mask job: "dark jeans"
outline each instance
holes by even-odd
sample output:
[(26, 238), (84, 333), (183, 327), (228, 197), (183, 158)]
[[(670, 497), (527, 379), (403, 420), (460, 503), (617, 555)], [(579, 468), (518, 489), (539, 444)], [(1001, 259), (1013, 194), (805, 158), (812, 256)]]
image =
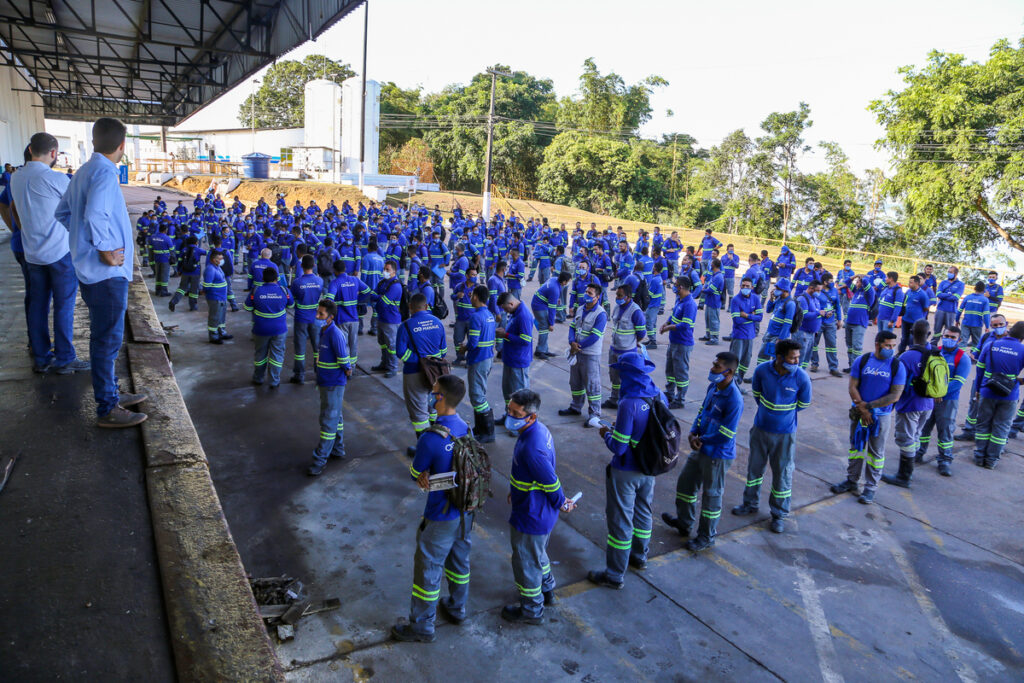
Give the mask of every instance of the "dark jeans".
[[(20, 266), (22, 271), (25, 289), (24, 302), (24, 306), (26, 321), (30, 320), (29, 319), (30, 281), (28, 265), (23, 252), (13, 252), (16, 259)], [(29, 337), (30, 341), (31, 344), (31, 337)]]
[[(69, 252), (62, 259), (47, 265), (26, 264), (30, 281), (28, 312), (28, 328), (34, 361), (41, 367), (51, 361), (60, 367), (66, 365), (77, 359), (72, 341), (75, 305), (78, 283)], [(53, 302), (53, 354), (51, 348), (49, 321), (51, 297)]]
[(92, 380), (98, 416), (103, 418), (117, 406), (119, 397), (114, 365), (123, 342), (125, 317), (127, 307), (128, 283), (127, 278), (111, 278), (94, 284), (80, 283), (82, 297), (88, 308), (90, 317), (90, 353)]

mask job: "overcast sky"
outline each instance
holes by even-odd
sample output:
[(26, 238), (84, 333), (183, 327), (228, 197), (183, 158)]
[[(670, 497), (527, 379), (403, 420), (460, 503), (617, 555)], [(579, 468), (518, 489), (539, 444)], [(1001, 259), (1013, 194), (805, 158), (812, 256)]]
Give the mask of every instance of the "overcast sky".
[[(866, 108), (871, 100), (900, 85), (899, 66), (923, 63), (930, 48), (956, 52), (984, 61), (992, 44), (1001, 37), (1016, 42), (1024, 32), (1023, 0), (864, 0), (842, 4), (819, 0), (742, 1), (710, 3), (675, 0), (626, 3), (601, 0), (519, 0), (513, 3), (472, 0), (371, 0), (368, 77), (434, 92), (451, 83), (465, 83), (485, 66), (501, 63), (553, 81), (558, 96), (576, 93), (582, 62), (592, 56), (602, 72), (616, 71), (630, 84), (655, 73), (670, 82), (653, 96), (653, 118), (640, 131), (648, 138), (675, 131), (693, 134), (703, 147), (714, 145), (733, 129), (744, 128), (751, 137), (759, 135), (759, 123), (769, 112), (794, 110), (802, 100), (810, 105), (814, 124), (807, 136), (812, 145), (823, 140), (839, 141), (857, 171), (887, 164), (887, 158), (872, 147), (882, 131)], [(321, 36), (280, 57), (293, 59), (319, 53), (349, 63), (357, 73), (361, 67), (363, 11), (361, 7)], [(247, 81), (191, 117), (182, 129), (220, 128), (237, 122), (238, 106), (252, 89)], [(814, 171), (821, 163), (822, 154), (810, 154), (801, 166)]]

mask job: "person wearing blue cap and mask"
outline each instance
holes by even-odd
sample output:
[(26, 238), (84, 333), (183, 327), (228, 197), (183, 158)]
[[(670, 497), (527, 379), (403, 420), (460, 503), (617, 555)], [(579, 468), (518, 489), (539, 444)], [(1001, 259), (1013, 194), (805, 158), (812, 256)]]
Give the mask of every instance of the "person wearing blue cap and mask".
[(791, 279), (796, 266), (796, 258), (792, 251), (784, 244), (781, 248), (780, 253), (776, 261), (776, 265), (779, 278)]
[(758, 408), (749, 434), (750, 454), (742, 504), (732, 508), (732, 514), (742, 516), (758, 513), (760, 490), (766, 465), (770, 466), (772, 473), (771, 494), (769, 500), (771, 519), (769, 527), (772, 532), (781, 533), (784, 529), (784, 520), (789, 514), (791, 501), (792, 477), (795, 465), (797, 413), (809, 407), (812, 398), (811, 379), (800, 366), (801, 349), (795, 340), (784, 340), (777, 344), (774, 362), (759, 365), (754, 372), (752, 389)]
[(940, 476), (952, 476), (951, 466), (954, 456), (952, 449), (953, 445), (953, 430), (956, 422), (960, 392), (966, 383), (971, 367), (971, 357), (962, 349), (958, 348), (960, 331), (955, 328), (946, 328), (940, 338), (940, 351), (949, 366), (949, 382), (946, 395), (935, 403), (934, 409), (923, 427), (915, 459), (915, 463), (924, 463), (933, 429), (937, 430), (938, 450), (937, 466)]
[(849, 373), (855, 360), (861, 356), (864, 334), (870, 322), (869, 313), (875, 302), (875, 295), (874, 290), (866, 281), (865, 277), (854, 276), (850, 283), (849, 287), (852, 297), (848, 308), (845, 337), (848, 353), (848, 367), (844, 369), (844, 373)]
[[(696, 537), (686, 541), (685, 547), (696, 553), (714, 546), (717, 527), (721, 515), (722, 499), (726, 473), (735, 457), (735, 437), (743, 409), (742, 396), (734, 379), (739, 360), (731, 351), (717, 354), (708, 376), (709, 385), (702, 406), (693, 423), (688, 439), (692, 451), (678, 477), (676, 489), (676, 516), (666, 513), (662, 514), (663, 522), (676, 529), (683, 537), (688, 537), (696, 523)], [(702, 492), (700, 519), (697, 523), (697, 493)]]
[(775, 342), (790, 338), (792, 333), (791, 328), (797, 309), (797, 305), (790, 295), (791, 287), (790, 282), (782, 277), (775, 284), (775, 294), (765, 308), (765, 312), (772, 314), (767, 328), (762, 340), (762, 347), (758, 354), (757, 363), (767, 362), (774, 357)]
[(892, 427), (892, 407), (900, 397), (908, 381), (906, 368), (895, 355), (897, 336), (888, 330), (876, 333), (874, 353), (865, 353), (853, 363), (848, 390), (854, 405), (851, 411), (850, 446), (846, 479), (829, 487), (833, 493), (858, 493), (858, 484), (863, 470), (865, 485), (857, 501), (863, 504), (872, 504), (885, 461), (886, 446)]
[(587, 579), (598, 585), (618, 589), (623, 586), (623, 578), (628, 565), (640, 569), (646, 568), (652, 524), (652, 504), (655, 480), (654, 476), (642, 474), (635, 450), (647, 426), (653, 401), (661, 401), (667, 405), (667, 400), (648, 375), (656, 365), (638, 352), (632, 351), (618, 356), (612, 366), (618, 374), (621, 382), (621, 396), (613, 428), (602, 426), (600, 433), (612, 455), (611, 461), (606, 468), (606, 506), (608, 531), (605, 569), (589, 571)]
[[(968, 350), (971, 360), (976, 363), (980, 356), (987, 346), (997, 339), (1006, 335), (1009, 330), (1008, 322), (1003, 314), (997, 313), (990, 317), (990, 329), (982, 337), (977, 347), (978, 351)], [(954, 441), (974, 441), (975, 430), (980, 400), (978, 394), (972, 391), (970, 397), (968, 412), (962, 431), (954, 436)], [(1024, 415), (1019, 414), (1024, 411), (1024, 404), (1018, 412), (1019, 427), (1016, 427), (1016, 431), (1020, 431), (1020, 427), (1024, 427)], [(1016, 434), (1012, 427), (1009, 437), (1015, 438)]]
[(1020, 373), (1024, 368), (1024, 322), (1017, 322), (1010, 329), (1008, 333), (986, 345), (979, 356), (973, 392), (979, 395), (979, 401), (975, 435), (974, 464), (988, 469), (994, 469), (1005, 446), (1008, 434), (1011, 429), (1019, 396)]

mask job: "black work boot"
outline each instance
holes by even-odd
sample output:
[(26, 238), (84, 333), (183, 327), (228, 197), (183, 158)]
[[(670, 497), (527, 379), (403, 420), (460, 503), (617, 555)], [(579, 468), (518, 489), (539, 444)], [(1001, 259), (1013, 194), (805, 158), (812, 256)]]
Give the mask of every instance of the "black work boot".
[(488, 409), (483, 415), (484, 421), (484, 430), (485, 438), (479, 440), (483, 443), (492, 443), (495, 439), (494, 433), (495, 427), (495, 422), (492, 409)]
[(909, 488), (914, 468), (914, 456), (908, 457), (901, 455), (898, 471), (896, 475), (887, 475), (883, 474), (881, 478), (885, 483), (904, 488)]

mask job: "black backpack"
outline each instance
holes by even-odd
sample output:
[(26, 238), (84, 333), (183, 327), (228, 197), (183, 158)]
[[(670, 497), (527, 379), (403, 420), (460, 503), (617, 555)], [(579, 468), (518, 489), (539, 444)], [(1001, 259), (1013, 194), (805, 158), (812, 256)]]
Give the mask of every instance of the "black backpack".
[(179, 266), (179, 271), (183, 273), (190, 273), (198, 268), (198, 261), (196, 257), (196, 252), (195, 247), (189, 246), (183, 250)]
[(642, 276), (639, 279), (639, 283), (634, 293), (633, 300), (640, 308), (642, 311), (646, 311), (651, 302), (651, 298), (646, 278)]
[(318, 274), (322, 277), (327, 277), (333, 275), (333, 260), (330, 252), (325, 249), (319, 255), (317, 259), (317, 264)]
[(445, 320), (449, 314), (449, 309), (443, 297), (444, 296), (435, 295), (435, 301), (430, 310), (431, 314), (441, 320)]
[(270, 261), (280, 268), (282, 264), (283, 248), (278, 243), (271, 243), (269, 247), (271, 254)]
[(679, 456), (679, 444), (682, 436), (679, 422), (660, 398), (643, 398), (649, 409), (649, 418), (643, 434), (633, 452), (638, 465), (642, 473), (649, 476), (654, 476), (668, 472), (675, 466)]
[(794, 333), (800, 329), (804, 317), (803, 310), (797, 301), (793, 299), (794, 305), (794, 314), (790, 329), (791, 334)]
[(410, 299), (408, 288), (401, 280), (396, 280), (401, 286), (402, 289), (399, 300), (399, 310), (401, 319), (404, 321), (408, 319), (410, 315), (409, 303)]

